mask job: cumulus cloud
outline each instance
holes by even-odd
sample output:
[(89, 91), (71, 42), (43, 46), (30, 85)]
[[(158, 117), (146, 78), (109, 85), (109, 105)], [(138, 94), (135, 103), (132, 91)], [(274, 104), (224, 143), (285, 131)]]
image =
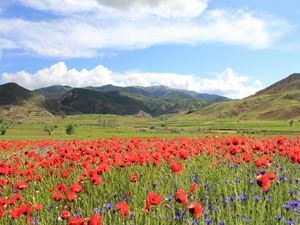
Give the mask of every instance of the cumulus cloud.
[(262, 88), (262, 83), (258, 80), (252, 82), (250, 77), (241, 75), (235, 72), (230, 68), (225, 69), (223, 72), (211, 78), (204, 78), (191, 74), (164, 73), (154, 72), (129, 71), (121, 73), (114, 72), (110, 70), (102, 65), (100, 65), (91, 70), (83, 69), (79, 71), (75, 69), (68, 69), (64, 62), (60, 62), (51, 66), (51, 67), (42, 69), (33, 74), (23, 71), (15, 73), (6, 73), (2, 74), (2, 80), (5, 82), (15, 82), (27, 88), (32, 89), (60, 84), (75, 87), (98, 86), (110, 84), (121, 86), (142, 86), (165, 85), (173, 88), (189, 90), (204, 93), (219, 94), (231, 98), (242, 98), (253, 94)]

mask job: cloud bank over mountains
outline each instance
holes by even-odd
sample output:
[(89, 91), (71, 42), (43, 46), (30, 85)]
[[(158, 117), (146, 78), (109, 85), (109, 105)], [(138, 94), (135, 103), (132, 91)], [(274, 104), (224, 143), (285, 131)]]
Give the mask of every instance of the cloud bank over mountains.
[(253, 94), (262, 88), (262, 83), (258, 80), (252, 81), (248, 76), (244, 76), (234, 72), (232, 68), (227, 68), (222, 72), (209, 78), (201, 78), (192, 74), (186, 74), (150, 72), (132, 71), (123, 72), (123, 73), (114, 72), (102, 65), (100, 65), (90, 70), (86, 69), (79, 70), (73, 69), (69, 69), (63, 61), (58, 63), (51, 66), (51, 67), (42, 69), (33, 74), (22, 71), (15, 73), (6, 73), (2, 74), (2, 80), (5, 82), (16, 82), (29, 89), (35, 89), (48, 86), (60, 84), (61, 85), (68, 85), (74, 87), (99, 86), (110, 84), (120, 86), (142, 86), (165, 85), (174, 88), (196, 91), (202, 93), (208, 93), (217, 94), (231, 98), (242, 98)]

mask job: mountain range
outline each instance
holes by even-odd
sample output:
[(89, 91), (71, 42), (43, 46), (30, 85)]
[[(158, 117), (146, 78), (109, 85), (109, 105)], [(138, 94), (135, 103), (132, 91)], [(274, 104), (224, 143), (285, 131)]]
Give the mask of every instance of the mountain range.
[(20, 109), (27, 109), (26, 114), (30, 113), (50, 115), (101, 114), (134, 115), (143, 112), (152, 116), (157, 116), (165, 114), (177, 114), (185, 118), (201, 117), (213, 120), (217, 118), (256, 119), (289, 119), (298, 118), (300, 114), (300, 74), (295, 73), (282, 80), (281, 80), (249, 97), (239, 100), (233, 100), (222, 96), (176, 89), (165, 86), (140, 87), (136, 86), (124, 87), (109, 85), (98, 87), (93, 87), (75, 88), (68, 86), (57, 85), (38, 89), (31, 91), (14, 83), (9, 83), (0, 85), (0, 109), (2, 116), (10, 113), (16, 113)]
[(200, 109), (216, 102), (229, 101), (230, 99), (222, 96), (170, 88), (166, 86), (136, 87), (121, 87), (110, 85), (98, 87), (72, 88), (74, 87), (57, 85), (38, 89), (31, 91), (20, 86), (14, 83), (0, 84), (0, 107), (9, 108), (9, 106), (25, 106), (35, 108), (39, 107), (44, 109), (53, 115), (95, 114), (106, 114), (129, 115), (137, 114), (142, 111), (153, 116), (176, 113), (184, 111), (191, 112)]

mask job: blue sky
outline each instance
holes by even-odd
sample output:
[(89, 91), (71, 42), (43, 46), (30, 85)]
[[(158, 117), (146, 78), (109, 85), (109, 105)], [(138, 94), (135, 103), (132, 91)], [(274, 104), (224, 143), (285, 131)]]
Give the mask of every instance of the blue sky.
[(111, 84), (124, 86), (133, 85), (149, 86), (161, 84), (201, 92), (214, 93), (234, 98), (243, 98), (295, 72), (300, 72), (300, 32), (299, 28), (300, 4), (297, 0), (245, 0), (241, 1), (231, 0), (108, 0), (88, 0), (84, 1), (70, 0), (2, 0), (0, 4), (0, 83), (14, 82), (31, 89), (58, 84), (69, 85), (78, 87), (91, 85), (96, 86)]

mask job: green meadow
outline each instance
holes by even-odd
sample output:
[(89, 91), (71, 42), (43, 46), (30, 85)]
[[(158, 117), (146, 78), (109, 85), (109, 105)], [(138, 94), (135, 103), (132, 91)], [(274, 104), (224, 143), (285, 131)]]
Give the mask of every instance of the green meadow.
[[(157, 117), (118, 116), (116, 115), (105, 115), (89, 114), (87, 115), (78, 115), (59, 117), (50, 116), (44, 117), (33, 117), (19, 121), (9, 120), (3, 120), (2, 124), (8, 128), (5, 135), (0, 135), (0, 139), (66, 139), (70, 138), (83, 139), (92, 139), (100, 137), (107, 138), (114, 136), (123, 137), (151, 137), (156, 136), (163, 137), (188, 136), (233, 135), (279, 136), (277, 135), (298, 135), (300, 131), (300, 122), (294, 119), (291, 125), (291, 120), (247, 120), (225, 119), (208, 120), (208, 118), (184, 114), (168, 115)], [(74, 125), (74, 133), (68, 136), (65, 130), (68, 124)], [(52, 128), (50, 135), (44, 128)]]

